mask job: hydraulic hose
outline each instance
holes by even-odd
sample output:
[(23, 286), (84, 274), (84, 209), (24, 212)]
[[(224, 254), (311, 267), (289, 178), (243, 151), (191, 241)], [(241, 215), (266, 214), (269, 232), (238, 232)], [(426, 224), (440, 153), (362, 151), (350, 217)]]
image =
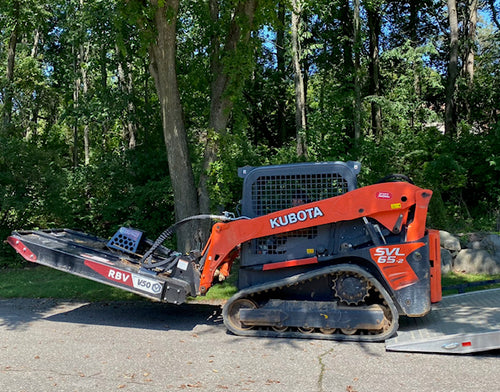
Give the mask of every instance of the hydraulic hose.
[(210, 219), (224, 221), (230, 221), (236, 219), (228, 214), (224, 215), (200, 214), (201, 215), (196, 215), (185, 218), (175, 223), (160, 234), (154, 242), (148, 251), (146, 252), (141, 260), (141, 264), (150, 265), (152, 264), (148, 260), (156, 250), (163, 242), (172, 237), (175, 232), (178, 228), (184, 224), (194, 220), (199, 220)]

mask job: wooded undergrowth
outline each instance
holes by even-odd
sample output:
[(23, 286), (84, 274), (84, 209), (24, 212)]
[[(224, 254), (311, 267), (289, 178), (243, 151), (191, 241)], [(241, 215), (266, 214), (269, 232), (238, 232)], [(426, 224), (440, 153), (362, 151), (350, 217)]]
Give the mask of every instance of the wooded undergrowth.
[[(418, 185), (433, 190), (428, 226), (449, 231), (500, 230), (500, 64), (499, 1), (468, 1), (323, 0), (145, 1), (77, 0), (5, 0), (0, 7), (0, 238), (5, 238), (13, 229), (73, 227), (109, 238), (121, 224), (143, 229), (152, 238), (181, 217), (198, 212), (236, 211), (243, 181), (237, 176), (237, 167), (309, 161), (359, 160), (362, 164), (359, 185), (368, 185), (391, 173), (404, 173)], [(193, 228), (201, 235), (188, 234), (189, 246), (200, 246), (204, 228)], [(1, 247), (2, 266), (14, 262), (6, 246)]]

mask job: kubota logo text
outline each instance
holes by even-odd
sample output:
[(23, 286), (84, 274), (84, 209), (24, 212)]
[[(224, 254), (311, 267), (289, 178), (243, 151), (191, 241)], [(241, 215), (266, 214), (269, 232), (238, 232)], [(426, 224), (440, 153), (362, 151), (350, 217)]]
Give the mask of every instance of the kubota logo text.
[(319, 207), (312, 207), (306, 209), (280, 216), (275, 218), (271, 218), (269, 221), (272, 229), (293, 224), (300, 222), (306, 221), (308, 219), (313, 219), (324, 216), (323, 213)]

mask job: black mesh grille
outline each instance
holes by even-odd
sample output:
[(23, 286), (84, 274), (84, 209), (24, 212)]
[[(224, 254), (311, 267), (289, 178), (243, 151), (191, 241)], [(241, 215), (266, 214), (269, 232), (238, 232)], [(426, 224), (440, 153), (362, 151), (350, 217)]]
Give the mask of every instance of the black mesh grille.
[[(244, 179), (242, 201), (242, 215), (249, 218), (253, 218), (273, 213), (304, 204), (311, 203), (337, 196), (356, 189), (357, 185), (356, 175), (360, 172), (361, 163), (352, 161), (344, 162), (310, 162), (256, 167), (246, 166), (238, 169), (239, 176)], [(328, 228), (314, 226), (305, 229), (301, 229), (250, 240), (242, 244), (241, 259), (242, 272), (246, 266), (254, 266), (258, 264), (310, 257), (317, 251), (316, 247), (325, 247), (329, 241)], [(290, 230), (295, 227), (290, 225)]]
[[(314, 174), (296, 175), (291, 174), (285, 175), (278, 175), (260, 176), (252, 185), (252, 206), (257, 215), (262, 215), (307, 203), (316, 201), (340, 195), (348, 191), (348, 183), (339, 173), (312, 173)], [(253, 253), (258, 254), (285, 254), (287, 250), (287, 243), (289, 238), (307, 238), (312, 239), (317, 236), (317, 228), (313, 227), (305, 230), (294, 231), (277, 236), (270, 236), (256, 239), (253, 243)]]
[(288, 239), (293, 238), (305, 238), (312, 239), (317, 236), (317, 227), (311, 227), (311, 228), (293, 231), (285, 233), (278, 235), (269, 236), (258, 238), (253, 242), (253, 252), (256, 254), (285, 254), (287, 251), (287, 243)]
[(332, 197), (348, 192), (348, 183), (339, 173), (318, 173), (316, 174), (298, 175), (260, 176), (252, 185), (252, 189), (251, 198), (253, 211), (258, 215), (263, 215), (291, 207)]

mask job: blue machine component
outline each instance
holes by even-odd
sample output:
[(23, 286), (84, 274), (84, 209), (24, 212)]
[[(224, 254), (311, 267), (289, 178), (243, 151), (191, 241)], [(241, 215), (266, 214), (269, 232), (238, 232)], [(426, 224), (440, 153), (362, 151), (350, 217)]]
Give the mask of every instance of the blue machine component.
[(143, 234), (144, 233), (140, 231), (132, 228), (121, 227), (112, 237), (107, 244), (108, 247), (111, 248), (129, 253), (136, 253), (138, 247)]

